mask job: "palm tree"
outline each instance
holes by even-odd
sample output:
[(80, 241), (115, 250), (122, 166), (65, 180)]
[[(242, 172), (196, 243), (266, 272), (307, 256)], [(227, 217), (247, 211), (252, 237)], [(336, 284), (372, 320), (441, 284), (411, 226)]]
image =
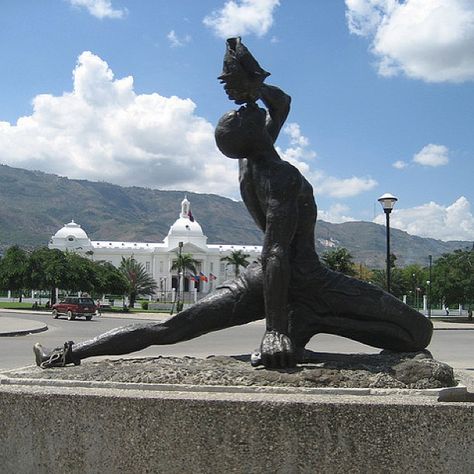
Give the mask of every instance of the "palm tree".
[(180, 250), (176, 255), (178, 257), (173, 262), (171, 270), (177, 270), (179, 275), (178, 283), (177, 304), (177, 312), (181, 311), (183, 307), (182, 294), (180, 297), (181, 285), (181, 279), (183, 274), (185, 270), (190, 270), (194, 275), (197, 273), (196, 266), (199, 262), (193, 258), (191, 254), (181, 254), (181, 247)]
[(221, 261), (227, 261), (226, 266), (233, 265), (234, 267), (235, 277), (238, 277), (240, 272), (240, 267), (247, 267), (250, 262), (246, 259), (251, 256), (245, 253), (241, 250), (234, 250), (227, 256), (221, 258)]
[(146, 271), (144, 265), (136, 261), (133, 257), (122, 258), (119, 270), (126, 279), (128, 286), (129, 305), (132, 309), (138, 295), (153, 295), (157, 287), (156, 283), (152, 276)]
[(197, 271), (196, 266), (199, 262), (193, 258), (191, 254), (182, 254), (176, 253), (176, 260), (174, 260), (172, 265), (171, 270), (176, 270), (184, 273), (185, 270), (190, 270), (195, 275)]

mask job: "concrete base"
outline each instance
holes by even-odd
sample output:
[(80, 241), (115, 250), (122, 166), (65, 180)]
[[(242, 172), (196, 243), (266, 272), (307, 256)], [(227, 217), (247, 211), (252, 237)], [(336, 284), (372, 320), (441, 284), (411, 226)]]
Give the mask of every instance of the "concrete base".
[(458, 473), (474, 473), (474, 403), (439, 403), (432, 397), (393, 394), (389, 395), (283, 394), (273, 393), (162, 391), (111, 388), (19, 385), (1, 384), (0, 389), (0, 472), (43, 473), (188, 473), (359, 473), (454, 472)]

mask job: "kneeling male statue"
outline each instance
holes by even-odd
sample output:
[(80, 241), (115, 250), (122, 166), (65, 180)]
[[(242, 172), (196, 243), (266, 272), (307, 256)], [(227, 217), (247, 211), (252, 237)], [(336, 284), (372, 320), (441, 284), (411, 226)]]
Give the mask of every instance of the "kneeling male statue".
[[(380, 348), (403, 352), (423, 350), (429, 343), (432, 333), (432, 322), (390, 294), (370, 284), (330, 270), (322, 265), (315, 250), (314, 231), (317, 213), (312, 187), (296, 168), (280, 158), (274, 144), (290, 110), (290, 97), (277, 87), (265, 84), (264, 80), (268, 76), (238, 38), (230, 38), (227, 43), (223, 74), (219, 77), (229, 98), (242, 107), (224, 114), (218, 122), (215, 132), (217, 146), (225, 156), (239, 160), (239, 178), (242, 198), (249, 212), (264, 235), (261, 263), (250, 265), (237, 279), (223, 284), (205, 298), (162, 323), (141, 323), (118, 328), (81, 343), (66, 342), (63, 347), (50, 351), (37, 344), (34, 348), (37, 364), (43, 368), (76, 364), (87, 357), (125, 354), (154, 345), (172, 344), (194, 338), (207, 333), (265, 318), (266, 328), (259, 350), (252, 354), (252, 364), (273, 368), (289, 368), (304, 360), (305, 346), (315, 334), (324, 333), (338, 335)], [(259, 99), (267, 109), (256, 105)]]

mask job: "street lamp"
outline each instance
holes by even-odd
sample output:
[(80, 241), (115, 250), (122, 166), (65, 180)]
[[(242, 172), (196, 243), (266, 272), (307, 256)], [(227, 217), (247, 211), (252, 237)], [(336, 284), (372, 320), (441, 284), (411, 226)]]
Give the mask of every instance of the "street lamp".
[(428, 291), (428, 318), (431, 318), (431, 311), (432, 305), (431, 300), (432, 280), (432, 255), (429, 255), (429, 272)]
[(418, 303), (417, 299), (418, 295), (417, 290), (417, 281), (416, 274), (414, 273), (412, 274), (413, 290), (414, 299), (413, 301), (413, 305), (415, 308), (416, 310), (418, 307)]
[(395, 203), (398, 199), (390, 193), (385, 193), (378, 199), (386, 215), (386, 249), (387, 253), (386, 260), (387, 286), (387, 292), (390, 292), (391, 281), (390, 276), (391, 267), (390, 264), (390, 214), (394, 207)]

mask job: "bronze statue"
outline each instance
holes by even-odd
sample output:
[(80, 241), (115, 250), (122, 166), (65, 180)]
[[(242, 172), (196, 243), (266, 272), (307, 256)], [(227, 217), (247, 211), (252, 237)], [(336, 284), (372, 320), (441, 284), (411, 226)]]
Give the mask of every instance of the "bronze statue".
[[(228, 39), (223, 74), (219, 77), (229, 98), (242, 106), (223, 115), (215, 128), (216, 145), (226, 157), (239, 159), (239, 176), (242, 199), (254, 220), (264, 234), (261, 264), (251, 264), (237, 279), (225, 283), (197, 303), (163, 323), (146, 323), (130, 325), (110, 331), (91, 340), (76, 344), (68, 342), (61, 348), (49, 351), (38, 344), (34, 347), (37, 364), (44, 368), (74, 363), (91, 356), (127, 354), (154, 345), (171, 344), (191, 339), (210, 332), (266, 318), (266, 329), (259, 350), (252, 354), (252, 364), (273, 368), (290, 368), (305, 360), (305, 346), (313, 336), (319, 333), (335, 334), (380, 348), (403, 352), (417, 351), (425, 348), (431, 340), (432, 324), (425, 317), (390, 294), (372, 285), (330, 270), (321, 264), (315, 250), (314, 234), (317, 212), (312, 187), (296, 168), (280, 158), (273, 146), (289, 112), (291, 98), (279, 88), (263, 83), (269, 73), (263, 70), (238, 38)], [(266, 106), (266, 110), (255, 104), (258, 99)]]

